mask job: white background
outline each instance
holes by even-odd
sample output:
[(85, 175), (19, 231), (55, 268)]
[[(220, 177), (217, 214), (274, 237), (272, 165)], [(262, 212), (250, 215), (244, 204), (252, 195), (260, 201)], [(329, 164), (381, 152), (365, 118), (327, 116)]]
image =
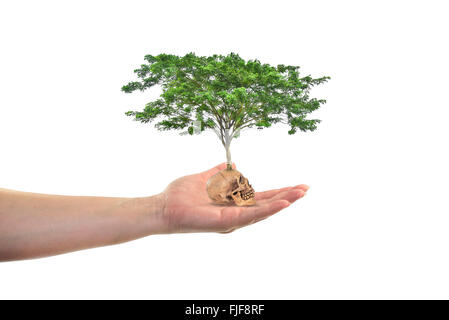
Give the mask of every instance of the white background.
[(150, 125), (140, 124), (123, 115), (126, 110), (138, 110), (161, 93), (156, 89), (142, 93), (124, 94), (120, 86), (136, 79), (133, 70), (139, 67), (145, 54), (169, 53), (183, 55), (192, 51), (199, 55), (238, 53), (244, 60), (259, 59), (262, 63), (299, 65), (304, 75), (333, 77), (329, 82), (312, 90), (312, 95), (328, 102), (312, 116), (323, 120), (316, 132), (287, 135), (288, 126), (244, 132), (232, 145), (233, 161), (258, 191), (303, 183), (311, 185), (307, 196), (273, 217), (230, 234), (191, 234), (151, 236), (123, 244), (34, 260), (0, 263), (0, 298), (136, 298), (140, 299), (189, 298), (292, 299), (449, 298), (448, 133), (448, 23), (445, 1), (163, 1), (1, 1), (0, 6), (0, 187), (31, 192), (73, 195), (117, 196), (144, 196), (158, 193), (175, 178), (208, 169), (225, 161), (225, 151), (212, 131), (198, 136), (179, 136), (177, 132), (158, 132)]

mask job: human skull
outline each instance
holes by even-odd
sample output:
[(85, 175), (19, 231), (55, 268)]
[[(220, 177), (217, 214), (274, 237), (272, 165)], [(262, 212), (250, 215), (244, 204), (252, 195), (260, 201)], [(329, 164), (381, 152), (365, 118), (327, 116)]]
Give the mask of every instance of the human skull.
[(246, 178), (238, 171), (234, 169), (230, 170), (224, 169), (213, 176), (208, 180), (206, 189), (209, 197), (216, 203), (221, 204), (230, 204), (234, 203), (239, 206), (248, 206), (256, 204), (254, 197), (255, 194), (253, 189)]

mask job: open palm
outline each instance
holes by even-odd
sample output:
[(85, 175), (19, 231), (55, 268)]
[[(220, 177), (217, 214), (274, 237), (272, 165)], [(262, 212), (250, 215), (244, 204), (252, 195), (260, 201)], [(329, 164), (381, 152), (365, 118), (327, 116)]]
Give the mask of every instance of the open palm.
[(163, 215), (167, 222), (169, 231), (174, 233), (183, 232), (229, 232), (241, 227), (248, 225), (266, 218), (289, 206), (293, 202), (304, 196), (309, 187), (305, 185), (300, 185), (262, 192), (255, 192), (256, 205), (249, 207), (244, 207), (220, 205), (214, 204), (209, 198), (206, 191), (206, 183), (209, 178), (221, 170), (226, 169), (226, 164), (223, 163), (205, 172), (182, 177), (169, 184), (163, 193), (165, 200)]

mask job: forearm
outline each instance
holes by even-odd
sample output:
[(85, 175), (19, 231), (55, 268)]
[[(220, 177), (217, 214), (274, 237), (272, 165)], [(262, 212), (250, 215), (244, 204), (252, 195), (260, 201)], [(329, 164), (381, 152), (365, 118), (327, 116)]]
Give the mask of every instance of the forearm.
[(163, 201), (162, 194), (150, 197), (131, 198), (49, 195), (0, 189), (0, 261), (35, 258), (95, 247), (120, 243), (153, 234), (164, 233), (164, 223), (162, 213)]

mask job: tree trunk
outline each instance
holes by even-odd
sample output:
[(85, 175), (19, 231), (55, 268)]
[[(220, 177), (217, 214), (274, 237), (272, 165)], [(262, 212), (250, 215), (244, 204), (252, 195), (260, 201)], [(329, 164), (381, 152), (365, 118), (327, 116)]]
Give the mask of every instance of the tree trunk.
[(232, 164), (230, 148), (230, 144), (232, 139), (229, 135), (229, 130), (225, 130), (225, 146), (227, 162), (227, 170), (232, 170)]
[(230, 146), (227, 146), (226, 149), (227, 166), (227, 170), (232, 170), (232, 163), (230, 150)]

